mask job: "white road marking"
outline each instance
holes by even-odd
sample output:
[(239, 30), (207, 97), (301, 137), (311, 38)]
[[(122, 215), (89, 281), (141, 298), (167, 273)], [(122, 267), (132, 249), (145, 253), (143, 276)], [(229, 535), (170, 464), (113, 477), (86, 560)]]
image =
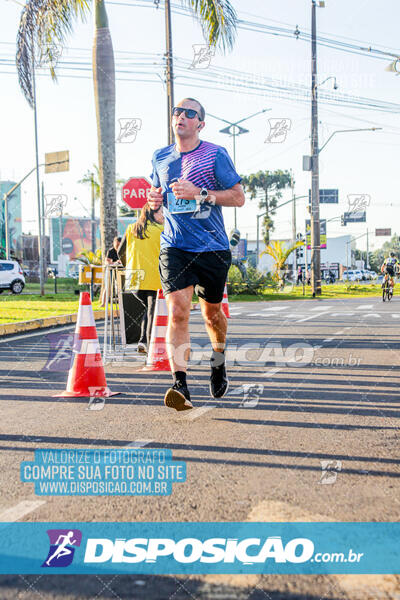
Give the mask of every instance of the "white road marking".
[(316, 311), (327, 310), (332, 308), (332, 305), (321, 305), (323, 306), (318, 306), (311, 309), (311, 311)]
[(185, 420), (192, 421), (198, 418), (213, 409), (216, 408), (216, 405), (205, 405), (192, 410), (187, 412), (187, 414), (183, 416), (184, 421)]
[(275, 374), (281, 371), (281, 368), (271, 368), (263, 374), (262, 373), (262, 377), (271, 377)]
[(278, 306), (274, 307), (271, 307), (263, 309), (262, 308), (262, 312), (275, 311), (280, 311), (285, 310), (289, 307), (287, 306)]
[(124, 447), (126, 448), (141, 448), (149, 444), (155, 440), (152, 439), (146, 439), (142, 440), (136, 440)]
[(334, 338), (327, 338), (323, 340), (323, 343), (328, 343), (334, 340)]
[(46, 501), (31, 501), (25, 500), (20, 502), (16, 505), (0, 513), (0, 522), (13, 522), (23, 518), (26, 515), (46, 503)]
[(48, 328), (45, 332), (41, 329), (39, 329), (33, 333), (24, 334), (20, 334), (8, 337), (4, 340), (2, 335), (0, 338), (0, 343), (4, 343), (9, 342), (16, 340), (20, 340), (40, 335), (44, 336), (49, 333), (62, 331), (76, 327), (76, 323), (72, 323), (66, 326), (60, 327), (52, 327)]
[(320, 316), (323, 314), (324, 314), (324, 312), (320, 312), (306, 317), (298, 320), (297, 323), (304, 322)]
[(400, 318), (400, 314), (393, 313), (392, 316), (394, 318)]
[(198, 418), (201, 417), (211, 410), (212, 410), (218, 406), (215, 404), (207, 404), (209, 405), (199, 406), (199, 408), (195, 408), (194, 410), (190, 410), (185, 414), (183, 415), (182, 419), (186, 421), (193, 421)]
[(373, 305), (371, 304), (366, 304), (364, 305), (359, 305), (357, 308), (357, 310), (359, 310), (372, 309), (373, 307)]
[(333, 313), (329, 316), (336, 317), (348, 316), (352, 316), (356, 313), (352, 312), (345, 312), (345, 311), (343, 312)]
[(343, 334), (345, 330), (341, 330), (336, 332), (332, 335), (338, 335)]
[(381, 318), (381, 315), (377, 313), (370, 313), (366, 314), (363, 314), (362, 317), (368, 318), (366, 317), (372, 318), (370, 317), (377, 318)]

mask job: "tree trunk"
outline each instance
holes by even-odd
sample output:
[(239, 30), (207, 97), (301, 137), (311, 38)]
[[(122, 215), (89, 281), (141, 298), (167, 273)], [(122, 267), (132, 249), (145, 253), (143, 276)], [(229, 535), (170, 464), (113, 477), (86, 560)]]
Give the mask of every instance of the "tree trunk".
[(94, 93), (96, 112), (98, 140), (100, 199), (100, 227), (102, 256), (104, 261), (107, 249), (111, 247), (117, 232), (115, 143), (115, 70), (113, 49), (104, 0), (95, 0), (95, 33), (93, 47), (93, 61)]

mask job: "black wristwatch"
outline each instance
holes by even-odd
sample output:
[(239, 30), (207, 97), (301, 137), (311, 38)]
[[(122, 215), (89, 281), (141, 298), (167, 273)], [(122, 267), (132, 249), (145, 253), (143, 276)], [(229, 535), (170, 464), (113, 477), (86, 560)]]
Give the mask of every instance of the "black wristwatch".
[(200, 192), (201, 200), (203, 202), (207, 201), (209, 194), (207, 189), (203, 187)]

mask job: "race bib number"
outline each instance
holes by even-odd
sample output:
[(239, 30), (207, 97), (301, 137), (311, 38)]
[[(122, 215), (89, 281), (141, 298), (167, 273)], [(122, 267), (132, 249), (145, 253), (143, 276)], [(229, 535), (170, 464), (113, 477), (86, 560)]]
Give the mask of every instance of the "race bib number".
[(172, 192), (168, 192), (167, 197), (168, 205), (168, 209), (171, 214), (175, 214), (190, 213), (196, 211), (197, 207), (196, 199), (189, 200), (185, 199), (177, 199)]

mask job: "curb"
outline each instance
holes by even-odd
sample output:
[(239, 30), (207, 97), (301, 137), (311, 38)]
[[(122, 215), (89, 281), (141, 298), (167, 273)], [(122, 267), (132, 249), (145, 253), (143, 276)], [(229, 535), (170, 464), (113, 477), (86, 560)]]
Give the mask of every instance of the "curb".
[[(75, 323), (77, 319), (77, 313), (62, 315), (47, 317), (22, 322), (1, 324), (0, 327), (0, 336), (3, 336), (18, 333), (31, 330), (39, 329), (68, 324), (71, 323)], [(93, 311), (95, 319), (104, 319), (104, 310)]]

